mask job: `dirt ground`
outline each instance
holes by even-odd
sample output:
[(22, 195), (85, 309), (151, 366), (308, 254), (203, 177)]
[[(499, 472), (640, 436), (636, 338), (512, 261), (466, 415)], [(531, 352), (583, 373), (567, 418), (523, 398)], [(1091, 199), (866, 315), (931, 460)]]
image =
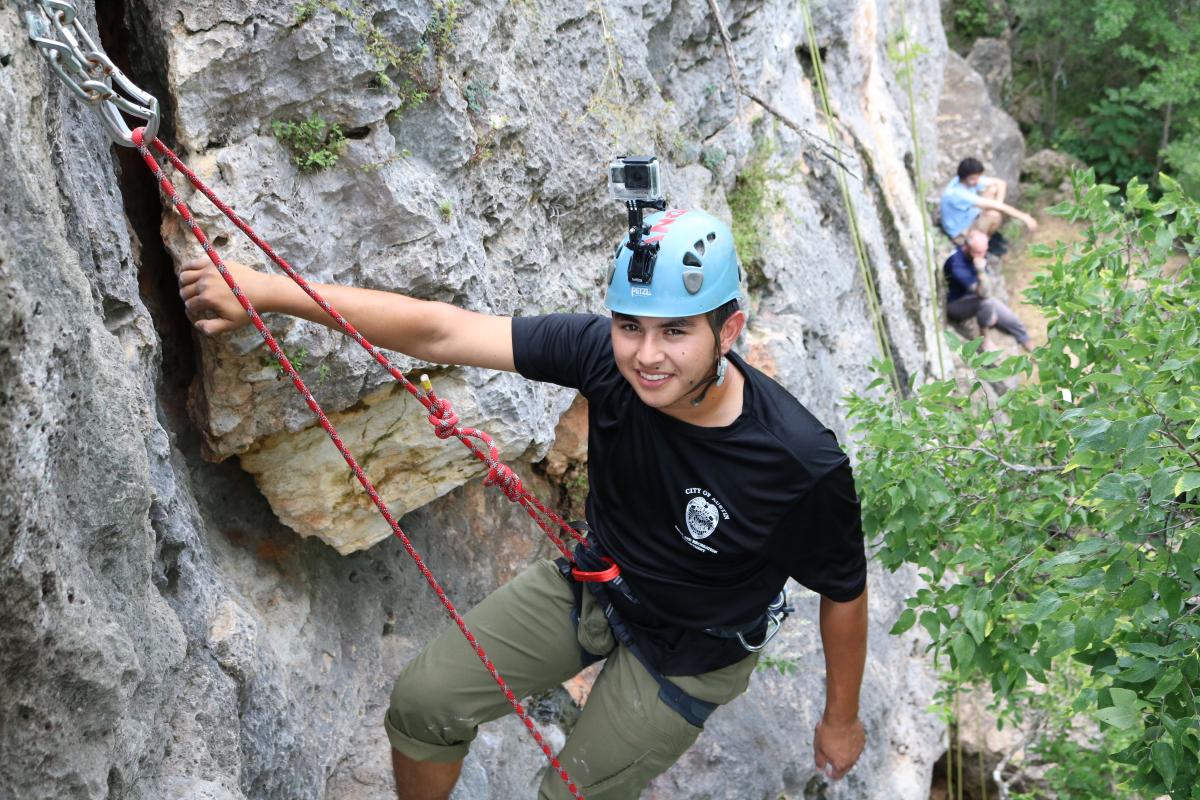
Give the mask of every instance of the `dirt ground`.
[(1009, 252), (1001, 261), (1001, 270), (1009, 295), (1009, 304), (1028, 330), (1035, 345), (1040, 346), (1047, 342), (1046, 321), (1038, 309), (1024, 300), (1024, 292), (1031, 284), (1036, 274), (1045, 268), (1045, 259), (1036, 258), (1029, 252), (1032, 246), (1038, 244), (1053, 245), (1057, 242), (1071, 242), (1079, 237), (1079, 226), (1038, 211), (1033, 213), (1040, 227), (1032, 234), (1022, 227), (1020, 237), (1012, 240)]

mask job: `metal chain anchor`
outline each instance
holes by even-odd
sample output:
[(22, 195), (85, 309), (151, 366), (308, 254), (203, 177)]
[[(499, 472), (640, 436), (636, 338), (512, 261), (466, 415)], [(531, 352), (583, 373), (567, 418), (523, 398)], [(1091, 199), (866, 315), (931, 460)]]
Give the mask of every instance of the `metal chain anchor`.
[(113, 142), (126, 147), (135, 147), (131, 130), (121, 113), (145, 121), (146, 139), (153, 142), (160, 124), (159, 104), (156, 98), (142, 90), (128, 78), (95, 43), (78, 18), (74, 5), (66, 0), (35, 0), (34, 9), (25, 11), (30, 38), (49, 65), (71, 91), (96, 111)]

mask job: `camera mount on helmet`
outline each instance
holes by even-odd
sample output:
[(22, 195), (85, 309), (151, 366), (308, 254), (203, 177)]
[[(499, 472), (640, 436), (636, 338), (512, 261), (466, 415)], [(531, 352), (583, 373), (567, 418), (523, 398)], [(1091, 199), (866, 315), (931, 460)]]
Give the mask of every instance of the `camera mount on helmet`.
[(655, 261), (659, 247), (658, 243), (644, 243), (641, 238), (649, 232), (643, 221), (643, 212), (647, 209), (662, 211), (668, 206), (660, 188), (659, 162), (655, 156), (619, 156), (609, 166), (609, 188), (611, 197), (626, 202), (628, 217), (629, 234), (626, 246), (634, 253), (628, 265), (628, 279), (630, 283), (650, 284), (653, 274)]

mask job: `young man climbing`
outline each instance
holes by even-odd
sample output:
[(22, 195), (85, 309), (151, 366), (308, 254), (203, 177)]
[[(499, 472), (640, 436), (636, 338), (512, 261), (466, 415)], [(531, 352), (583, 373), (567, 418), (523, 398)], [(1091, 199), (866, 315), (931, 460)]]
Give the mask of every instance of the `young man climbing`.
[[(550, 561), (537, 562), (466, 614), (467, 623), (518, 697), (557, 686), (594, 660), (607, 659), (559, 759), (588, 800), (636, 798), (649, 781), (672, 765), (696, 739), (708, 714), (746, 690), (761, 645), (782, 619), (780, 594), (789, 576), (822, 595), (819, 615), (826, 667), (825, 710), (813, 733), (815, 766), (839, 779), (856, 763), (866, 740), (857, 714), (867, 632), (866, 572), (859, 506), (848, 461), (832, 434), (784, 389), (731, 350), (747, 320), (738, 305), (740, 271), (730, 231), (721, 221), (700, 211), (669, 210), (647, 218), (643, 242), (658, 244), (654, 259), (631, 266), (633, 252), (623, 244), (610, 271), (606, 301), (612, 318), (583, 314), (509, 318), (478, 313), (382, 291), (322, 285), (317, 290), (373, 343), (433, 363), (502, 369), (576, 389), (589, 400), (589, 547), (576, 548), (577, 569)], [(458, 631), (451, 626), (404, 668), (396, 681), (385, 723), (400, 800), (448, 798), (479, 725), (512, 710)], [(184, 264), (179, 280), (189, 316), (204, 334), (217, 334), (246, 324), (247, 316), (207, 258)], [(255, 307), (331, 324), (322, 311), (289, 279), (229, 265)], [(544, 799), (570, 797), (564, 781), (548, 769), (537, 796)]]
[(944, 232), (959, 245), (963, 244), (965, 234), (968, 229), (977, 229), (991, 237), (997, 233), (1006, 215), (1022, 221), (1031, 231), (1037, 230), (1038, 224), (1030, 215), (1004, 202), (1007, 194), (1007, 183), (1000, 178), (985, 176), (983, 165), (974, 158), (969, 157), (962, 160), (958, 166), (956, 177), (951, 180), (942, 194), (940, 204), (941, 222)]

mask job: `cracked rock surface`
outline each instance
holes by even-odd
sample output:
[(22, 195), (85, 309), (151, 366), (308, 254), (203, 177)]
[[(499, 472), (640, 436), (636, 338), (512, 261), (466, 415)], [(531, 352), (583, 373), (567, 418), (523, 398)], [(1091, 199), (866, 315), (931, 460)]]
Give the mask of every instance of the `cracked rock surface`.
[[(8, 456), (0, 466), (0, 748), (0, 797), (385, 800), (391, 793), (387, 742), (380, 723), (393, 676), (446, 621), (422, 579), (253, 332), (194, 338), (174, 293), (172, 266), (197, 250), (136, 159), (111, 148), (94, 115), (63, 87), (28, 43), (20, 5), (0, 0), (0, 187), (0, 439)], [(309, 279), (389, 289), (501, 314), (602, 310), (601, 284), (625, 216), (605, 194), (601, 170), (616, 153), (654, 151), (664, 160), (672, 202), (744, 218), (760, 242), (746, 260), (751, 327), (740, 350), (794, 393), (852, 447), (840, 399), (874, 379), (867, 365), (879, 357), (846, 211), (827, 150), (744, 99), (736, 105), (725, 56), (706, 2), (523, 1), (444, 4), (398, 0), (265, 4), (239, 0), (128, 2), (80, 5), (82, 18), (129, 73), (164, 102), (163, 139)], [(823, 665), (811, 594), (771, 650), (797, 669), (759, 671), (748, 693), (715, 716), (686, 758), (654, 782), (646, 797), (924, 798), (945, 730), (926, 710), (935, 685), (916, 634), (886, 635), (917, 577), (871, 571), (871, 652), (862, 698), (870, 749), (847, 781), (825, 787), (812, 766), (811, 735), (823, 701)], [(482, 466), (458, 443), (435, 440), (421, 410), (353, 341), (309, 322), (267, 319), (457, 605), (465, 609), (550, 549), (523, 511), (481, 483)], [(907, 97), (893, 54), (902, 31), (899, 6), (886, 0), (814, 1), (813, 19), (870, 278), (878, 289), (893, 360), (905, 380), (937, 364)], [(579, 435), (544, 463), (572, 393), (512, 376), (397, 359), (402, 371), (427, 371), (466, 423), (484, 428), (537, 496), (555, 505), (561, 488), (541, 478), (577, 463)], [(791, 1), (720, 2), (745, 83), (808, 130), (827, 138), (801, 14)], [(485, 727), (468, 760), (455, 800), (532, 796), (545, 762), (513, 717)], [(919, 56), (912, 71), (925, 178), (933, 176), (945, 44), (935, 0), (920, 0), (904, 11)], [(347, 144), (333, 168), (302, 173), (271, 126), (317, 115), (342, 127)], [(224, 256), (262, 266), (261, 257), (208, 203), (185, 191), (200, 221)], [(544, 727), (553, 747), (565, 736), (553, 722)]]

